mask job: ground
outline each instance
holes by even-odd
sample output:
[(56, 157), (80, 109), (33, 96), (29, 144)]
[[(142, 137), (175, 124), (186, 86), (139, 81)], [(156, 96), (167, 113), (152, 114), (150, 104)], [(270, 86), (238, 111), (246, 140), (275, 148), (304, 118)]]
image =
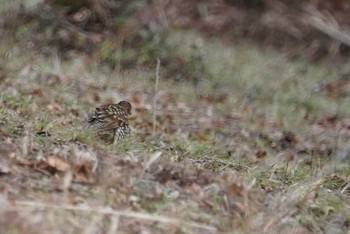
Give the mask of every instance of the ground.
[[(106, 42), (97, 59), (96, 53), (84, 53), (75, 47), (67, 49), (45, 45), (42, 51), (27, 45), (26, 41), (12, 41), (5, 36), (1, 45), (0, 108), (0, 201), (2, 205), (0, 220), (2, 230), (9, 233), (92, 233), (345, 233), (350, 229), (349, 189), (350, 113), (349, 102), (350, 84), (349, 65), (345, 63), (335, 65), (329, 61), (313, 62), (304, 58), (291, 59), (288, 53), (275, 49), (265, 49), (251, 41), (228, 43), (193, 30), (174, 28), (144, 37), (138, 51), (138, 60), (136, 64), (117, 56), (134, 57), (135, 51), (127, 45), (110, 61), (109, 49), (114, 47), (112, 42)], [(87, 116), (100, 104), (115, 102), (129, 100), (133, 107), (130, 123), (132, 130), (130, 136), (114, 145), (107, 145), (97, 139), (86, 123)], [(16, 39), (27, 32), (29, 26), (17, 31)], [(40, 37), (42, 32), (35, 32), (35, 36)]]

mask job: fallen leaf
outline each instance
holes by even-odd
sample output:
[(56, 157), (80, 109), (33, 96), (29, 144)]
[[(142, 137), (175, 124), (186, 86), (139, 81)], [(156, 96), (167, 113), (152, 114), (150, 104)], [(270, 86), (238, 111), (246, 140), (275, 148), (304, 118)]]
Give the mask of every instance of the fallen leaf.
[(22, 158), (18, 157), (20, 158), (16, 158), (18, 164), (24, 166), (31, 166), (35, 163), (26, 159)]
[(209, 139), (207, 135), (208, 134), (200, 133), (202, 132), (197, 132), (196, 134), (196, 138), (201, 141), (209, 141)]
[(11, 169), (10, 169), (9, 165), (6, 164), (2, 164), (1, 162), (0, 167), (0, 175), (8, 174), (11, 173)]
[(69, 203), (73, 205), (78, 205), (85, 202), (85, 201), (82, 197), (78, 196), (74, 196), (69, 198)]
[(227, 187), (229, 194), (233, 195), (242, 196), (244, 195), (244, 189), (242, 185), (240, 184), (233, 183)]
[(67, 163), (61, 159), (58, 158), (53, 156), (49, 156), (47, 159), (47, 161), (48, 165), (58, 170), (59, 171), (65, 172), (71, 170), (71, 166)]
[(32, 91), (32, 95), (41, 97), (42, 96), (42, 92), (41, 89), (35, 89), (33, 90)]
[(266, 151), (262, 150), (258, 150), (255, 155), (256, 155), (256, 156), (259, 160), (263, 160), (264, 159), (266, 155)]
[(67, 171), (65, 174), (61, 183), (59, 186), (59, 190), (64, 192), (68, 191), (71, 185), (73, 177), (72, 171)]
[(92, 171), (91, 167), (87, 167), (82, 165), (83, 166), (78, 166), (74, 167), (73, 173), (74, 177), (73, 181), (75, 182), (88, 184), (92, 184), (96, 183), (97, 179), (96, 174)]

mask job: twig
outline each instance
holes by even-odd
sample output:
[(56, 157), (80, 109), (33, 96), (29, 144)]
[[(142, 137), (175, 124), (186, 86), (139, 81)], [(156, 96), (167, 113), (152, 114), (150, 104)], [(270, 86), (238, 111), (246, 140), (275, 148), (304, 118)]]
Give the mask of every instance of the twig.
[(82, 232), (84, 234), (91, 234), (98, 233), (97, 228), (97, 224), (101, 223), (102, 219), (103, 219), (103, 215), (101, 214), (94, 214), (92, 218), (91, 218), (89, 222)]
[(141, 180), (146, 172), (157, 159), (158, 161), (158, 158), (163, 154), (161, 153), (163, 152), (159, 151), (157, 152), (153, 155), (152, 156), (147, 162), (143, 168), (143, 169), (139, 177), (139, 180)]
[(127, 211), (120, 211), (114, 210), (110, 208), (99, 208), (79, 207), (68, 205), (57, 205), (41, 203), (28, 201), (17, 201), (15, 204), (30, 207), (50, 209), (67, 210), (86, 212), (89, 212), (102, 214), (107, 215), (121, 216), (152, 221), (166, 223), (177, 225), (184, 225), (195, 228), (204, 229), (209, 230), (207, 231), (217, 232), (217, 228), (207, 225), (194, 222), (186, 221), (182, 221), (177, 219), (165, 217), (163, 216), (137, 212)]
[(350, 34), (349, 34), (343, 30), (341, 30), (337, 22), (333, 17), (329, 15), (328, 17), (324, 15), (315, 8), (310, 5), (306, 5), (308, 6), (304, 8), (308, 15), (306, 17), (306, 22), (308, 23), (315, 28), (333, 38), (339, 41), (348, 46), (350, 46)]
[(117, 233), (117, 231), (118, 229), (120, 216), (118, 215), (112, 215), (110, 218), (111, 222), (110, 220), (111, 223), (108, 231), (108, 234), (112, 234)]
[(153, 136), (155, 135), (156, 131), (156, 105), (158, 96), (159, 82), (159, 75), (160, 63), (160, 59), (158, 58), (157, 60), (156, 75), (155, 90), (153, 102)]
[(318, 179), (316, 180), (305, 184), (305, 185), (301, 186), (296, 190), (287, 195), (282, 201), (281, 199), (281, 204), (278, 208), (273, 211), (273, 214), (267, 218), (264, 223), (266, 224), (262, 228), (262, 233), (270, 233), (275, 224), (280, 221), (285, 217), (289, 216), (290, 217), (295, 214), (297, 209), (296, 205), (303, 206), (310, 200), (308, 195), (313, 192), (320, 188), (324, 183), (324, 179)]
[(117, 43), (118, 43), (117, 45), (119, 49), (117, 53), (117, 65), (116, 67), (117, 71), (116, 71), (119, 76), (120, 74), (121, 67), (121, 63), (123, 51), (123, 48), (124, 36), (122, 33), (121, 36), (118, 38)]
[(22, 146), (21, 144), (22, 148), (21, 146), (22, 150), (22, 157), (25, 158), (28, 154), (29, 141), (29, 137), (27, 136), (25, 136), (22, 141)]

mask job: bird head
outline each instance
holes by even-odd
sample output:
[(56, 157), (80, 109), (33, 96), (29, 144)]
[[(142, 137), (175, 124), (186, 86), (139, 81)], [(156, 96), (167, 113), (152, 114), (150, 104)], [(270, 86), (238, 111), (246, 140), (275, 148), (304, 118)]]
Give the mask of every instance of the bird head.
[(131, 112), (132, 107), (130, 103), (126, 101), (120, 101), (118, 104), (121, 108), (125, 110), (130, 116)]

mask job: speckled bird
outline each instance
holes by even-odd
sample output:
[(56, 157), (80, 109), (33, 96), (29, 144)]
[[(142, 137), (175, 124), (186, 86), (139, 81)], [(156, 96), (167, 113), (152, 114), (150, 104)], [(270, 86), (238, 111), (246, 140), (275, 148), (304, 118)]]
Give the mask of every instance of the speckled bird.
[(94, 113), (87, 118), (87, 123), (94, 127), (95, 127), (97, 135), (99, 138), (108, 143), (116, 143), (120, 139), (121, 139), (131, 132), (130, 131), (128, 120), (128, 117), (131, 113), (132, 106), (129, 102), (125, 101), (121, 101), (116, 104), (107, 104), (99, 106), (96, 108)]

